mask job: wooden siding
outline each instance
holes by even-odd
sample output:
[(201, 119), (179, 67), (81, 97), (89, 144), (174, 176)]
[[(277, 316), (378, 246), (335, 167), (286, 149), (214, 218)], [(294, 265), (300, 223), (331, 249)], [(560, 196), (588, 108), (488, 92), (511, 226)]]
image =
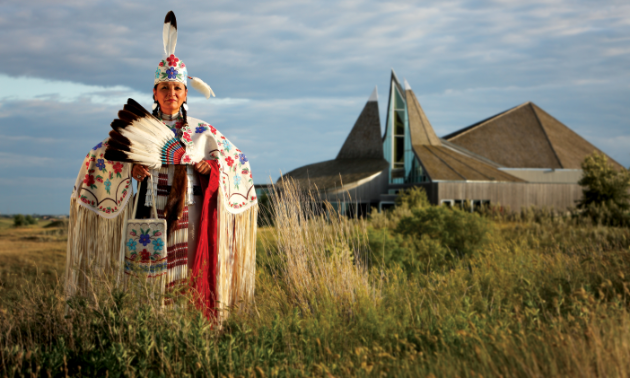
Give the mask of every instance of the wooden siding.
[(517, 211), (524, 207), (534, 206), (541, 207), (552, 207), (560, 210), (564, 210), (570, 207), (574, 207), (582, 195), (582, 187), (576, 184), (548, 183), (513, 183), (499, 182), (495, 183), (477, 182), (438, 182), (437, 195), (433, 194), (432, 203), (439, 204), (443, 200), (489, 200), (492, 205), (499, 205), (508, 207), (512, 210)]

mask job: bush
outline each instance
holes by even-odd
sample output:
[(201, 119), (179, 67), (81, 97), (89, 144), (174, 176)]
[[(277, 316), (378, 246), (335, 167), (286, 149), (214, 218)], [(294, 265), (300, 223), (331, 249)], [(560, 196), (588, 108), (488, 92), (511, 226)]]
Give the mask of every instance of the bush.
[(426, 208), (412, 210), (413, 216), (401, 219), (395, 232), (420, 240), (427, 237), (439, 242), (442, 246), (450, 250), (450, 256), (463, 257), (477, 253), (485, 243), (490, 231), (490, 223), (478, 214), (470, 213), (456, 209), (450, 209), (444, 206), (431, 206)]
[(404, 204), (399, 208), (405, 209), (409, 215), (401, 218), (393, 229), (383, 227), (378, 229), (374, 227), (368, 230), (368, 235), (370, 250), (370, 266), (392, 267), (397, 265), (404, 269), (408, 274), (447, 270), (453, 268), (459, 259), (477, 254), (485, 244), (489, 235), (491, 227), (487, 219), (479, 215), (456, 209), (452, 210), (444, 206), (435, 206), (417, 207), (409, 211)]
[(396, 207), (406, 207), (410, 209), (419, 208), (424, 208), (430, 206), (430, 203), (424, 189), (419, 187), (412, 187), (405, 190), (397, 196), (396, 201)]
[(377, 229), (387, 228), (392, 229), (396, 228), (401, 219), (407, 217), (411, 216), (411, 209), (429, 207), (430, 203), (424, 189), (417, 187), (412, 187), (401, 192), (396, 199), (396, 207), (388, 211), (378, 212), (372, 208), (369, 218), (371, 226)]
[(579, 203), (578, 207), (582, 208), (586, 208), (593, 204), (601, 206), (612, 205), (622, 210), (626, 210), (630, 209), (630, 174), (628, 170), (623, 169), (619, 171), (614, 169), (608, 162), (606, 155), (602, 154), (595, 153), (585, 158), (581, 165), (583, 172), (583, 177), (578, 183), (584, 187), (583, 192), (583, 198)]
[(22, 214), (18, 214), (13, 217), (14, 225), (16, 227), (26, 226), (28, 224), (25, 218)]
[(376, 230), (371, 228), (368, 232), (370, 251), (370, 259), (369, 263), (371, 266), (386, 267), (390, 268), (397, 265), (404, 270), (407, 274), (426, 273), (433, 271), (441, 271), (453, 267), (453, 257), (450, 250), (446, 248), (437, 240), (432, 239), (428, 235), (424, 235), (419, 239), (395, 233), (386, 229)]
[(36, 224), (38, 221), (37, 219), (32, 217), (31, 215), (27, 215), (25, 216), (21, 214), (18, 214), (13, 217), (15, 227), (19, 227)]

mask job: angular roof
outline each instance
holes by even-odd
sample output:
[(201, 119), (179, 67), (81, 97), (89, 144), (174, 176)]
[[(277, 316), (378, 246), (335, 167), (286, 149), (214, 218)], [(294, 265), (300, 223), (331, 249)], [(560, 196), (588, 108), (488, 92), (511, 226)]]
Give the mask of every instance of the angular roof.
[(321, 191), (338, 189), (356, 184), (360, 181), (371, 177), (387, 169), (389, 165), (383, 156), (383, 146), (381, 137), (380, 123), (376, 87), (354, 125), (342, 147), (335, 159), (300, 167), (285, 174), (277, 181), (280, 185), (283, 178), (294, 178), (300, 186), (309, 187), (314, 185)]
[(524, 181), (497, 169), (497, 165), (482, 158), (477, 158), (475, 154), (460, 148), (452, 148), (448, 142), (442, 142), (436, 135), (431, 124), (410, 87), (407, 83), (405, 94), (407, 104), (410, 134), (412, 147), (425, 172), (432, 181), (499, 181), (520, 182)]
[[(531, 102), (528, 102), (448, 135), (444, 139), (493, 161), (505, 167), (514, 168), (544, 168), (567, 169), (581, 169), (580, 165), (586, 156), (595, 151), (602, 152), (559, 121)], [(612, 165), (621, 168), (616, 161), (609, 159)]]
[(381, 133), (379, 113), (377, 98), (377, 89), (375, 88), (373, 92), (354, 125), (351, 131), (338, 154), (336, 159), (350, 159), (359, 158), (376, 159), (383, 158), (383, 146), (380, 133)]
[(464, 155), (457, 151), (444, 146), (424, 145), (414, 145), (413, 148), (425, 171), (432, 181), (494, 181), (523, 182), (525, 181), (502, 171), (493, 166), (471, 157)]
[(430, 123), (410, 86), (406, 83), (405, 95), (407, 104), (408, 116), (410, 128), (410, 133), (412, 144), (423, 145), (441, 146), (440, 140), (435, 133), (431, 124)]

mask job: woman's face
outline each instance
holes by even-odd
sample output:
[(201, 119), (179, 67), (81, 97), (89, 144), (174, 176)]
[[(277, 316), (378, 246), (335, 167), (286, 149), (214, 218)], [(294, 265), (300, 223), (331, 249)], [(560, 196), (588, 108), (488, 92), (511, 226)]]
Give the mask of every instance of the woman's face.
[(161, 111), (165, 114), (176, 114), (184, 102), (187, 98), (187, 89), (185, 85), (179, 82), (161, 82), (153, 90), (154, 95), (160, 106)]

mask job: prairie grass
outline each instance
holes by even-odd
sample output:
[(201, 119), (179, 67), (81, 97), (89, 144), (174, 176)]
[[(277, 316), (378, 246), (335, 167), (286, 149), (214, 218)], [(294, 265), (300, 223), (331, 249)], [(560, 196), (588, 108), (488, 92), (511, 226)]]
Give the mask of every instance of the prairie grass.
[[(221, 331), (208, 322), (181, 297), (173, 310), (159, 310), (140, 298), (119, 290), (107, 281), (98, 283), (90, 298), (62, 298), (63, 289), (53, 277), (62, 275), (64, 259), (64, 235), (47, 235), (42, 227), (0, 230), (0, 257), (12, 265), (0, 265), (3, 272), (0, 295), (0, 376), (194, 376), (251, 377), (274, 376), (547, 377), (630, 377), (630, 229), (576, 223), (565, 217), (509, 218), (494, 219), (481, 251), (453, 262), (447, 269), (410, 272), (398, 263), (377, 265), (367, 261), (371, 220), (355, 220), (341, 217), (331, 208), (316, 208), (310, 195), (288, 185), (283, 192), (272, 194), (274, 226), (259, 229), (255, 301), (235, 309)], [(407, 213), (380, 217), (379, 231), (394, 229)]]

